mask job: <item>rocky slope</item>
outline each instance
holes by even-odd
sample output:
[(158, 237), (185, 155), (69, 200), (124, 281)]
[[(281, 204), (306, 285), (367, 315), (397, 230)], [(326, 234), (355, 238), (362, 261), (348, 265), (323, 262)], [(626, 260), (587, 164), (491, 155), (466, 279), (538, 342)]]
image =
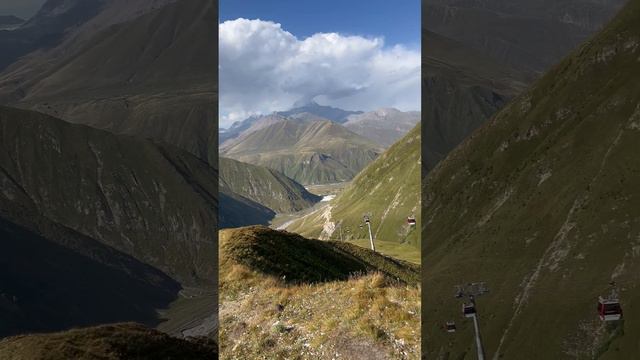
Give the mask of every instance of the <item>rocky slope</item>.
[[(94, 4), (90, 16), (78, 25), (80, 30), (65, 34), (56, 46), (32, 53), (11, 66), (0, 75), (0, 98), (5, 104), (38, 110), (72, 122), (85, 124), (117, 133), (141, 136), (166, 142), (182, 148), (206, 160), (218, 144), (213, 135), (217, 110), (215, 103), (217, 72), (211, 65), (217, 57), (217, 49), (209, 45), (215, 42), (216, 25), (214, 3), (206, 0), (190, 1), (171, 1), (135, 0)], [(42, 28), (36, 17), (24, 27), (36, 29)]]
[[(278, 213), (289, 213), (298, 211), (311, 206), (320, 200), (319, 196), (310, 193), (301, 185), (277, 171), (264, 167), (253, 165), (222, 157), (219, 161), (219, 168), (220, 182), (225, 184), (220, 187), (229, 188), (235, 193), (258, 203)], [(224, 204), (221, 204), (220, 211), (224, 212)]]
[[(640, 290), (637, 283), (640, 266), (637, 255), (640, 232), (640, 169), (635, 148), (640, 138), (640, 86), (636, 80), (640, 73), (640, 3), (631, 1), (611, 24), (555, 67), (528, 91), (507, 106), (455, 150), (429, 174), (425, 188), (425, 224), (423, 250), (425, 297), (424, 348), (428, 357), (458, 358), (473, 355), (473, 326), (460, 315), (460, 302), (454, 298), (453, 285), (485, 280), (491, 291), (477, 300), (486, 355), (493, 358), (554, 359), (587, 358), (610, 359), (631, 358), (639, 351), (637, 340), (640, 329), (635, 321)], [(606, 295), (611, 280), (618, 284), (625, 321), (606, 325), (599, 320), (596, 309), (598, 295)], [(450, 319), (458, 322), (458, 333), (445, 333), (441, 326)]]
[(368, 140), (350, 131), (339, 124), (326, 120), (322, 121), (291, 119), (286, 119), (251, 133), (230, 145), (221, 149), (221, 155), (244, 162), (267, 167), (278, 171), (302, 184), (315, 184), (339, 182), (349, 180), (382, 152), (380, 147)]
[(378, 110), (356, 115), (350, 115), (344, 125), (348, 129), (364, 137), (365, 137), (386, 148), (392, 145), (412, 129), (420, 120), (420, 112), (416, 111), (403, 112), (393, 108), (383, 108)]

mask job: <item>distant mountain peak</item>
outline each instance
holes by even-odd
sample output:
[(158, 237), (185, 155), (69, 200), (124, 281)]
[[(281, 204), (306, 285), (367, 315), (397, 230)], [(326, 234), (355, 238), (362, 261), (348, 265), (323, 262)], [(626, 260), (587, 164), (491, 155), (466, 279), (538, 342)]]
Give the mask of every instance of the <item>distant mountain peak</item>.
[(316, 107), (321, 106), (316, 102), (315, 102), (313, 98), (303, 98), (298, 100), (293, 104), (292, 109), (306, 107)]

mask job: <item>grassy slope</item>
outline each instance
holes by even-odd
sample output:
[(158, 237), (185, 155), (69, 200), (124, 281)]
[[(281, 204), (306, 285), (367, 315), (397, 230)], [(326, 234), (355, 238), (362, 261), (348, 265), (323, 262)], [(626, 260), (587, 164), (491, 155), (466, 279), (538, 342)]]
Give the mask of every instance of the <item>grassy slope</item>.
[(115, 360), (120, 359), (185, 359), (202, 360), (216, 358), (218, 354), (217, 344), (213, 340), (201, 339), (192, 339), (188, 340), (173, 338), (160, 332), (146, 328), (140, 325), (131, 323), (122, 323), (82, 329), (75, 329), (59, 333), (30, 335), (7, 338), (0, 340), (0, 358), (19, 360), (42, 359), (40, 360), (93, 359)]
[[(417, 266), (389, 259), (349, 244), (309, 240), (293, 234), (271, 230), (262, 226), (222, 231), (220, 235), (220, 336), (222, 356), (229, 359), (245, 359), (258, 358), (257, 354), (269, 358), (312, 358), (323, 359), (342, 358), (357, 359), (418, 358), (420, 304), (419, 289), (416, 285), (419, 278), (419, 271)], [(397, 276), (415, 285), (407, 285), (392, 279)], [(385, 272), (395, 274), (391, 277), (384, 276)]]
[[(219, 167), (220, 181), (222, 182), (235, 193), (259, 203), (269, 208), (277, 213), (286, 213), (295, 212), (311, 206), (316, 202), (320, 200), (320, 197), (309, 193), (304, 187), (293, 180), (278, 172), (268, 168), (240, 162), (232, 159), (224, 158), (219, 158)], [(223, 207), (220, 212), (225, 212)]]
[(274, 169), (303, 184), (315, 184), (339, 182), (349, 180), (357, 173), (381, 153), (381, 149), (370, 141), (331, 121), (311, 121), (288, 119), (256, 131), (250, 134), (240, 142), (235, 143), (231, 146), (225, 147), (221, 155), (245, 162), (268, 167)]
[[(429, 175), (425, 186), (426, 222), (423, 263), (425, 267), (425, 309), (426, 356), (447, 355), (452, 359), (473, 356), (472, 324), (461, 320), (459, 304), (453, 297), (453, 285), (472, 281), (486, 281), (492, 291), (478, 301), (486, 350), (489, 357), (498, 352), (505, 359), (576, 358), (631, 358), (640, 351), (637, 340), (640, 328), (635, 321), (640, 292), (637, 286), (640, 263), (636, 258), (640, 233), (640, 180), (636, 146), (640, 137), (640, 82), (640, 4), (632, 1), (613, 23), (591, 41), (578, 49), (543, 78), (526, 94), (514, 101), (459, 147)], [(607, 282), (615, 280), (621, 285), (621, 297), (627, 320), (620, 324), (623, 334), (600, 323), (595, 310), (597, 296), (607, 291)], [(438, 328), (449, 319), (459, 320), (459, 331), (454, 337)]]
[(336, 240), (340, 239), (339, 230), (335, 229), (336, 224), (341, 223), (343, 240), (353, 240), (358, 244), (362, 244), (364, 238), (369, 248), (367, 227), (361, 228), (363, 214), (371, 212), (372, 230), (376, 241), (388, 243), (380, 246), (380, 251), (402, 246), (403, 252), (409, 252), (401, 258), (415, 259), (419, 253), (420, 233), (414, 228), (408, 226), (406, 222), (408, 216), (414, 213), (419, 225), (421, 212), (420, 199), (420, 144), (421, 125), (419, 124), (360, 173), (329, 205), (292, 223), (287, 229), (311, 237), (330, 238)]

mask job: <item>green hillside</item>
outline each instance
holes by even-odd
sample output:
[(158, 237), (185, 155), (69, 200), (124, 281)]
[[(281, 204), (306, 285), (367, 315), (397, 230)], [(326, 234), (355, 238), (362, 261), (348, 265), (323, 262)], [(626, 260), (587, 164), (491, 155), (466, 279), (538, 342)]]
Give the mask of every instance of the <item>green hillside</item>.
[[(497, 359), (632, 359), (640, 352), (640, 325), (637, 321), (640, 301), (638, 248), (640, 236), (640, 166), (637, 149), (640, 135), (640, 2), (629, 3), (619, 16), (600, 33), (556, 66), (527, 92), (512, 102), (458, 147), (428, 175), (425, 186), (425, 223), (423, 249), (424, 285), (428, 292), (424, 296), (424, 349), (428, 358), (475, 359), (472, 322), (461, 316), (459, 300), (454, 298), (454, 285), (484, 280), (491, 291), (478, 299), (479, 318), (487, 357)], [(598, 295), (606, 295), (611, 280), (618, 283), (625, 321), (606, 325), (599, 320), (596, 309)], [(450, 319), (458, 323), (458, 332), (449, 334), (441, 326)]]
[(221, 149), (221, 155), (240, 161), (274, 169), (302, 184), (316, 184), (340, 182), (350, 180), (363, 168), (372, 161), (382, 152), (381, 148), (370, 141), (348, 130), (339, 124), (327, 120), (323, 121), (313, 120), (287, 119), (252, 132), (238, 141)]
[[(278, 213), (286, 213), (295, 212), (311, 206), (318, 201), (320, 197), (310, 193), (301, 185), (277, 171), (264, 167), (240, 162), (232, 159), (221, 157), (218, 164), (221, 187), (227, 188), (237, 194), (254, 201)], [(225, 207), (221, 206), (220, 211), (225, 213)]]
[(339, 240), (341, 236), (345, 240), (368, 239), (368, 231), (363, 222), (363, 216), (369, 212), (374, 238), (380, 242), (388, 242), (408, 253), (419, 253), (421, 235), (416, 226), (410, 226), (407, 222), (407, 218), (412, 215), (417, 219), (417, 226), (420, 226), (421, 208), (420, 174), (421, 168), (420, 154), (421, 148), (421, 125), (417, 124), (411, 131), (368, 166), (340, 193), (326, 206), (292, 223), (287, 230), (318, 238)]

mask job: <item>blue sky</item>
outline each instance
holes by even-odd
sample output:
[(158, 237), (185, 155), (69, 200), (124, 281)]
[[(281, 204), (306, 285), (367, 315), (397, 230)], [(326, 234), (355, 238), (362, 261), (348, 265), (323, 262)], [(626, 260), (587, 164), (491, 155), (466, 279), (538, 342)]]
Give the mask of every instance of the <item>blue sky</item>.
[(306, 37), (319, 32), (338, 32), (346, 35), (379, 36), (384, 37), (386, 46), (401, 44), (414, 48), (420, 48), (421, 28), (420, 16), (421, 2), (417, 0), (402, 0), (396, 1), (382, 0), (219, 0), (219, 11), (220, 22), (240, 18), (270, 20), (282, 24), (285, 29), (298, 37)]
[(287, 110), (300, 101), (311, 101), (348, 110), (372, 111), (381, 108), (392, 107), (405, 111), (420, 109), (420, 41), (421, 37), (420, 0), (385, 1), (343, 0), (314, 1), (304, 0), (220, 0), (219, 39), (219, 95), (220, 105), (219, 124), (224, 128), (249, 116)]

